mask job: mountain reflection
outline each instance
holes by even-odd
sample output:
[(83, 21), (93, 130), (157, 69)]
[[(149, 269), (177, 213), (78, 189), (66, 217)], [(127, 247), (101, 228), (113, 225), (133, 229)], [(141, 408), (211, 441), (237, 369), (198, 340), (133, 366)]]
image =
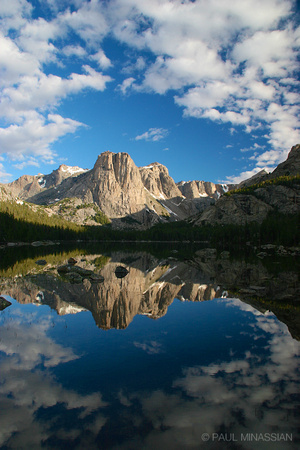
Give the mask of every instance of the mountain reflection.
[[(221, 288), (209, 282), (209, 277), (197, 269), (180, 261), (160, 261), (148, 254), (144, 253), (130, 255), (116, 251), (99, 272), (105, 281), (96, 282), (87, 278), (83, 279), (81, 283), (75, 284), (61, 277), (56, 270), (50, 270), (34, 275), (14, 279), (2, 287), (4, 293), (16, 299), (20, 303), (36, 303), (47, 304), (57, 311), (60, 315), (79, 312), (85, 309), (90, 310), (96, 323), (100, 328), (107, 329), (113, 328), (122, 329), (126, 328), (137, 314), (146, 315), (155, 319), (164, 315), (175, 297), (184, 300), (196, 301), (209, 300), (221, 295)], [(100, 259), (101, 255), (85, 255), (84, 258), (78, 255), (78, 265), (88, 270), (98, 271), (95, 262)], [(117, 279), (116, 270), (121, 264), (128, 269), (128, 275)]]
[[(290, 299), (299, 295), (298, 273), (286, 270), (276, 275), (270, 274), (260, 261), (251, 264), (244, 261), (232, 261), (222, 255), (218, 259), (213, 249), (199, 250), (191, 261), (179, 261), (174, 258), (160, 260), (145, 252), (126, 253), (122, 252), (113, 252), (110, 257), (99, 255), (76, 255), (76, 267), (82, 276), (75, 273), (73, 278), (65, 276), (59, 270), (59, 266), (52, 263), (43, 268), (32, 270), (25, 276), (2, 278), (0, 286), (3, 295), (9, 295), (20, 303), (28, 303), (45, 304), (56, 310), (59, 315), (72, 314), (88, 309), (92, 314), (97, 326), (103, 329), (126, 329), (136, 315), (146, 315), (153, 319), (164, 316), (175, 298), (184, 301), (202, 301), (222, 297), (227, 289), (234, 290), (238, 288), (240, 297), (244, 291), (243, 299), (255, 305), (254, 297), (263, 296), (273, 300)], [(280, 319), (287, 323), (292, 334), (299, 339), (299, 310), (288, 312), (273, 305), (271, 308)], [(263, 311), (270, 309), (270, 304), (256, 303), (256, 307)], [(94, 277), (84, 276), (86, 271), (92, 273)], [(123, 268), (122, 277), (118, 275)]]

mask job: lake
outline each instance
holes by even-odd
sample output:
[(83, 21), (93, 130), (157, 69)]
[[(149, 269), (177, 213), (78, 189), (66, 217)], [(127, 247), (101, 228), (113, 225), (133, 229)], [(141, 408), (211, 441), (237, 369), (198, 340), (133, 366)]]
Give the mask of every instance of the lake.
[(23, 259), (11, 248), (8, 254), (3, 253), (0, 282), (1, 296), (12, 303), (0, 312), (0, 447), (23, 449), (219, 449), (294, 449), (300, 446), (299, 426), (300, 380), (299, 361), (300, 351), (298, 262), (287, 258), (235, 259), (226, 252), (218, 255), (214, 249), (199, 249), (192, 258), (187, 258), (174, 248), (170, 248), (164, 254), (119, 250), (101, 252), (95, 245), (94, 249), (41, 249)]

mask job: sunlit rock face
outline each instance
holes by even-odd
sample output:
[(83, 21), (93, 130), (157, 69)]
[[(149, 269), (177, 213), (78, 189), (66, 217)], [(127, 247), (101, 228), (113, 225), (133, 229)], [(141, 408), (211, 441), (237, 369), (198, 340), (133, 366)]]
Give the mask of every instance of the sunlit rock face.
[(156, 162), (144, 167), (140, 167), (139, 169), (144, 187), (154, 196), (159, 199), (165, 200), (166, 199), (178, 197), (183, 197), (182, 194), (176, 185), (174, 181), (170, 176), (167, 168), (161, 164)]
[(233, 185), (220, 184), (216, 184), (211, 182), (194, 180), (193, 181), (183, 182), (178, 183), (177, 185), (180, 190), (185, 197), (189, 199), (202, 198), (207, 197), (217, 199), (224, 193), (228, 191)]
[[(257, 189), (250, 195), (233, 194), (229, 197), (222, 195), (234, 188), (234, 185), (217, 184), (205, 181), (191, 181), (176, 183), (170, 175), (166, 167), (156, 162), (138, 169), (128, 153), (113, 153), (108, 151), (99, 155), (94, 167), (90, 170), (62, 165), (49, 175), (23, 176), (14, 182), (0, 186), (0, 199), (25, 200), (38, 205), (47, 205), (45, 212), (50, 215), (57, 214), (78, 224), (97, 225), (101, 223), (95, 219), (96, 215), (102, 213), (110, 220), (114, 228), (146, 229), (159, 222), (184, 220), (194, 215), (195, 225), (208, 224), (244, 224), (250, 222), (262, 223), (270, 211), (275, 210), (287, 214), (294, 214), (300, 211), (300, 198), (299, 185), (289, 186), (269, 186)], [(300, 167), (300, 145), (296, 145), (291, 150), (286, 161), (282, 163), (270, 174), (262, 171), (239, 186), (250, 186), (258, 182), (284, 175), (297, 175)]]
[[(90, 170), (62, 165), (49, 175), (23, 176), (11, 183), (5, 185), (1, 185), (0, 198), (25, 200), (37, 205), (47, 205), (45, 212), (50, 215), (55, 214), (79, 224), (98, 225), (93, 216), (99, 211), (106, 215), (112, 222), (114, 228), (147, 228), (159, 222), (182, 220), (206, 208), (228, 188), (224, 185), (217, 185), (207, 182), (192, 182), (176, 184), (165, 166), (156, 162), (144, 167), (137, 167), (128, 153), (115, 153), (107, 151), (99, 155), (94, 167)], [(190, 188), (196, 184), (195, 192)]]

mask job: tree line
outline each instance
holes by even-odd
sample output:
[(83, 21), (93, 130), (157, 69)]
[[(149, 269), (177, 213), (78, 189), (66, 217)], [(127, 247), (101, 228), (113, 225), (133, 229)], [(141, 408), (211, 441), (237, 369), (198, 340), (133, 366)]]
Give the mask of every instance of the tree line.
[(82, 226), (66, 221), (55, 215), (49, 217), (40, 207), (36, 213), (27, 203), (19, 204), (12, 202), (0, 202), (0, 242), (30, 242), (38, 240), (76, 240), (91, 241), (95, 240), (110, 241), (147, 241), (186, 242), (194, 243), (205, 242), (217, 248), (242, 248), (248, 243), (255, 245), (270, 243), (292, 246), (299, 245), (300, 239), (300, 215), (287, 215), (271, 212), (261, 224), (255, 223), (250, 223), (243, 225), (207, 225), (195, 226), (187, 221), (182, 221), (170, 223), (160, 223), (146, 230), (115, 230), (110, 225), (94, 226)]

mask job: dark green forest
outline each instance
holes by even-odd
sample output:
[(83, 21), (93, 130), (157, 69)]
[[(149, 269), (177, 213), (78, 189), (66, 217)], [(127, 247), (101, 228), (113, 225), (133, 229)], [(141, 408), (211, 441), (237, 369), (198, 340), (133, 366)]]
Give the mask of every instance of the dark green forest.
[(266, 188), (269, 186), (273, 186), (280, 185), (289, 187), (293, 188), (296, 184), (300, 184), (300, 175), (298, 174), (294, 176), (287, 175), (263, 181), (262, 182), (243, 187), (239, 189), (234, 189), (224, 194), (224, 196), (230, 196), (234, 194), (248, 194), (255, 195), (255, 193), (256, 189), (261, 188)]
[(186, 221), (158, 224), (147, 230), (142, 231), (132, 230), (114, 230), (110, 225), (96, 226), (81, 226), (64, 220), (55, 215), (49, 217), (41, 208), (35, 213), (27, 203), (19, 204), (12, 202), (0, 202), (0, 242), (30, 242), (39, 240), (51, 240), (72, 241), (76, 240), (91, 241), (146, 241), (206, 243), (220, 249), (233, 248), (238, 249), (250, 244), (259, 246), (263, 244), (270, 243), (292, 246), (299, 245), (300, 239), (299, 222), (300, 224), (300, 215), (285, 215), (274, 212), (270, 213), (261, 225), (256, 223), (251, 223), (242, 226), (236, 225), (209, 225), (195, 226)]

